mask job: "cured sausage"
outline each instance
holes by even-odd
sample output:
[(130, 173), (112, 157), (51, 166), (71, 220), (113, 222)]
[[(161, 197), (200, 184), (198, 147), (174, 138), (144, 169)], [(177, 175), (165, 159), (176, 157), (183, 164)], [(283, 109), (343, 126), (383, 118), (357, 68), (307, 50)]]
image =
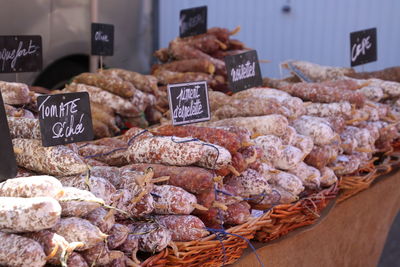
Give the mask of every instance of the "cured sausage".
[(205, 73), (212, 74), (215, 72), (215, 66), (209, 60), (205, 59), (187, 59), (183, 60), (180, 60), (174, 61), (164, 64), (156, 64), (152, 66), (152, 71), (153, 73), (159, 69), (162, 69), (177, 72), (201, 72)]
[(264, 116), (241, 117), (225, 119), (213, 122), (202, 123), (204, 124), (202, 125), (214, 127), (227, 126), (233, 126), (246, 128), (248, 130), (253, 134), (264, 135), (274, 135), (281, 136), (285, 133), (288, 126), (288, 122), (287, 118), (281, 115), (266, 115)]
[(254, 195), (268, 194), (271, 193), (271, 189), (269, 185), (267, 180), (261, 174), (256, 171), (252, 169), (248, 169), (239, 176), (233, 177), (229, 177), (225, 182), (226, 185), (231, 185), (236, 188), (239, 192), (238, 193), (239, 196), (247, 198)]
[(19, 138), (32, 139), (36, 139), (40, 140), (41, 138), (41, 134), (38, 119), (31, 118), (17, 117), (7, 117), (8, 124), (10, 132), (11, 138)]
[(197, 204), (197, 200), (195, 196), (187, 192), (179, 187), (168, 185), (162, 185), (158, 186), (154, 186), (152, 192), (154, 200), (154, 212), (157, 214), (184, 214), (189, 215), (194, 209), (194, 204)]
[(292, 122), (292, 126), (295, 128), (298, 133), (303, 135), (310, 136), (313, 140), (314, 144), (319, 145), (325, 145), (330, 143), (337, 138), (337, 134), (333, 130), (329, 124), (329, 123), (318, 117), (307, 116), (303, 116)]
[(261, 147), (264, 152), (264, 155), (263, 160), (267, 162), (272, 162), (276, 159), (281, 158), (282, 154), (284, 148), (282, 140), (278, 137), (273, 135), (262, 135), (264, 136), (259, 136), (256, 138), (252, 140), (257, 146)]
[(104, 239), (108, 236), (103, 233), (95, 226), (88, 221), (87, 220), (75, 217), (71, 217), (67, 218), (62, 218), (51, 230), (62, 236), (69, 242), (81, 242), (85, 245), (76, 249), (76, 250), (81, 251), (86, 250), (93, 247), (100, 242), (104, 241)]
[(82, 217), (103, 205), (104, 205), (104, 201), (100, 198), (96, 198), (93, 194), (88, 191), (72, 187), (64, 187), (64, 193), (63, 197), (59, 199), (62, 209), (62, 216), (73, 217)]
[(144, 139), (139, 142), (135, 142), (129, 146), (127, 153), (128, 160), (132, 163), (157, 163), (180, 166), (197, 165), (206, 168), (220, 170), (228, 167), (231, 162), (231, 154), (225, 148), (215, 145), (204, 143), (191, 139), (175, 137), (168, 137), (158, 136)]
[(341, 77), (354, 74), (356, 72), (351, 68), (344, 68), (338, 67), (324, 66), (309, 62), (303, 61), (289, 61), (282, 64), (283, 67), (288, 68), (288, 62), (293, 66), (301, 71), (304, 75), (310, 79), (315, 82), (321, 82), (329, 80), (334, 80)]
[(73, 82), (78, 83), (86, 84), (91, 86), (95, 86), (103, 89), (120, 96), (125, 98), (129, 98), (133, 96), (137, 91), (132, 84), (126, 82), (116, 77), (108, 76), (103, 75), (98, 73), (82, 73), (74, 78)]
[(60, 218), (61, 212), (61, 206), (55, 199), (48, 197), (22, 198), (11, 197), (0, 197), (0, 231), (14, 233), (38, 231), (52, 227), (57, 223)]
[(127, 164), (128, 162), (125, 157), (126, 147), (114, 148), (109, 146), (101, 145), (88, 144), (79, 148), (79, 155), (87, 159), (94, 159), (104, 163), (111, 166), (122, 166)]
[(314, 143), (311, 137), (303, 135), (297, 134), (296, 135), (294, 141), (290, 144), (300, 149), (304, 154), (304, 155), (308, 155), (312, 150), (314, 146)]
[(336, 156), (337, 157), (339, 152), (339, 148), (337, 146), (331, 145), (326, 145), (324, 146), (315, 146), (305, 159), (305, 163), (314, 167), (318, 169), (320, 169), (331, 163), (336, 160)]
[(365, 99), (364, 95), (360, 92), (347, 90), (337, 90), (329, 86), (317, 83), (293, 83), (295, 84), (288, 85), (281, 88), (280, 89), (294, 96), (299, 97), (304, 100), (308, 101), (326, 103), (338, 102), (343, 101), (347, 101), (354, 104), (358, 107), (362, 107), (364, 105)]
[(320, 169), (321, 176), (320, 181), (321, 186), (327, 187), (337, 182), (338, 180), (338, 179), (333, 170), (327, 167), (323, 167), (325, 168)]
[(105, 242), (99, 242), (94, 246), (86, 250), (81, 252), (81, 254), (87, 263), (91, 266), (103, 266), (109, 264), (115, 259), (122, 258), (124, 257), (124, 253), (120, 251), (110, 250), (108, 248)]
[(242, 202), (235, 203), (227, 206), (228, 208), (227, 210), (223, 212), (224, 222), (225, 224), (230, 225), (235, 225), (242, 224), (249, 220), (249, 219), (251, 215), (250, 208), (251, 208), (249, 204), (245, 201), (240, 201)]
[(115, 218), (114, 213), (115, 215), (115, 210), (111, 209), (107, 211), (107, 210), (102, 207), (98, 207), (100, 208), (95, 209), (87, 214), (84, 218), (99, 228), (101, 232), (106, 233), (108, 233), (115, 223)]
[(185, 190), (192, 193), (198, 193), (207, 190), (211, 189), (213, 186), (213, 178), (214, 176), (211, 171), (207, 170), (203, 168), (195, 167), (187, 167), (169, 166), (158, 164), (152, 164), (143, 163), (139, 164), (135, 164), (127, 165), (125, 168), (131, 169), (142, 172), (150, 168), (154, 171), (154, 178), (168, 176), (169, 178), (166, 182), (167, 184), (183, 188)]
[(91, 86), (84, 84), (72, 83), (68, 85), (64, 91), (69, 92), (89, 92), (91, 102), (94, 102), (107, 107), (111, 107), (115, 112), (121, 115), (129, 117), (136, 116), (148, 105), (143, 102), (141, 105), (136, 105), (129, 100), (113, 94), (107, 91), (105, 91), (97, 87)]
[(154, 76), (150, 75), (143, 75), (136, 72), (135, 72), (130, 71), (122, 69), (113, 68), (109, 69), (105, 69), (97, 70), (101, 73), (110, 76), (114, 76), (118, 77), (124, 81), (131, 83), (133, 86), (142, 91), (148, 93), (154, 93), (158, 91), (157, 83), (157, 79)]
[(173, 241), (178, 241), (183, 242), (197, 240), (201, 239), (209, 234), (207, 230), (205, 230), (205, 226), (203, 222), (197, 217), (192, 215), (156, 215), (155, 218), (156, 222), (167, 228), (171, 233), (171, 237)]
[(46, 265), (46, 256), (40, 244), (32, 239), (13, 234), (11, 234), (0, 232), (0, 264), (6, 266), (21, 266), (40, 267)]
[(82, 254), (76, 253), (78, 252), (74, 252), (68, 257), (67, 262), (67, 266), (82, 267), (89, 267), (89, 266), (85, 260), (81, 255)]
[(0, 89), (4, 103), (6, 104), (13, 105), (21, 105), (28, 104), (31, 100), (31, 98), (29, 88), (26, 84), (20, 83), (19, 83), (0, 81)]
[(125, 242), (129, 234), (129, 229), (127, 226), (120, 224), (114, 224), (108, 232), (107, 244), (109, 249), (115, 249), (121, 245)]
[(289, 145), (284, 147), (281, 151), (278, 156), (273, 159), (273, 163), (276, 168), (284, 170), (288, 170), (293, 168), (295, 166), (302, 162), (305, 156), (305, 155), (299, 148), (292, 146)]
[(321, 117), (342, 116), (351, 116), (352, 108), (350, 103), (348, 102), (341, 102), (335, 103), (337, 102), (333, 103), (308, 103), (305, 105), (306, 113), (307, 115)]
[(206, 127), (188, 126), (178, 126), (166, 125), (157, 128), (151, 132), (155, 135), (167, 136), (188, 137), (198, 138), (203, 141), (221, 146), (225, 148), (232, 154), (238, 151), (241, 147), (240, 139), (238, 138), (236, 134), (222, 129), (218, 129)]
[(268, 181), (272, 185), (278, 186), (295, 196), (296, 196), (301, 193), (304, 189), (303, 183), (302, 182), (300, 178), (293, 174), (286, 172), (281, 171), (276, 173), (271, 173), (270, 178)]
[(162, 250), (167, 247), (171, 240), (171, 233), (164, 227), (158, 224), (154, 223), (137, 223), (133, 224), (126, 225), (130, 228), (130, 235), (134, 235), (138, 240), (139, 250), (146, 252), (158, 252)]
[(318, 189), (320, 186), (321, 174), (319, 170), (302, 162), (300, 162), (300, 163), (291, 169), (288, 170), (288, 172), (297, 176), (302, 182), (304, 186), (308, 189)]
[(126, 219), (134, 217), (142, 217), (151, 213), (154, 209), (154, 202), (153, 198), (151, 194), (145, 194), (139, 201), (135, 201), (137, 196), (133, 194), (131, 190), (127, 189), (119, 189), (111, 196), (112, 206), (119, 209), (123, 211), (123, 213), (119, 212), (116, 213), (116, 217), (119, 219)]
[(219, 119), (231, 118), (236, 117), (261, 116), (263, 115), (278, 114), (282, 115), (286, 117), (292, 117), (294, 116), (290, 110), (286, 107), (281, 104), (280, 102), (273, 98), (268, 99), (258, 98), (246, 98), (242, 99), (233, 99), (227, 104), (216, 109), (213, 115)]
[(62, 175), (72, 175), (81, 173), (87, 171), (87, 166), (76, 153), (64, 146), (43, 147), (40, 140), (24, 139), (17, 138), (12, 140), (14, 149), (21, 152), (16, 154), (16, 158), (18, 166), (41, 173), (59, 176)]
[(24, 236), (32, 239), (38, 242), (42, 247), (48, 259), (49, 257), (48, 263), (58, 265), (60, 265), (62, 261), (69, 256), (75, 248), (84, 245), (78, 242), (69, 244), (63, 237), (57, 234), (47, 230), (42, 230), (42, 231), (24, 234)]
[(103, 178), (91, 175), (88, 178), (86, 174), (81, 175), (62, 177), (58, 178), (64, 186), (74, 187), (82, 190), (86, 190), (92, 194), (96, 197), (104, 200), (105, 204), (111, 204), (111, 195), (115, 193), (116, 191), (115, 187), (107, 180)]
[(64, 194), (63, 190), (62, 185), (57, 179), (51, 176), (41, 175), (43, 176), (33, 176), (17, 178), (9, 179), (1, 183), (0, 184), (0, 197), (22, 197), (26, 198), (37, 197), (51, 197), (56, 199), (60, 198)]

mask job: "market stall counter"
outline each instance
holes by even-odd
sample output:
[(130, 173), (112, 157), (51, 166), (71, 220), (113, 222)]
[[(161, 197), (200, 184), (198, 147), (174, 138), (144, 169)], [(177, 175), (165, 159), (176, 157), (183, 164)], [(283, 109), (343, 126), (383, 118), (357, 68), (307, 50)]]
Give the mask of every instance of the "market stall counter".
[[(259, 257), (265, 266), (321, 266), (321, 263), (325, 266), (377, 266), (382, 251), (389, 231), (393, 221), (400, 208), (400, 172), (396, 171), (377, 179), (376, 183), (369, 189), (362, 192), (347, 200), (336, 205), (319, 223), (304, 230), (300, 230), (268, 244), (255, 243), (255, 246)], [(238, 262), (232, 265), (236, 267), (260, 265), (254, 253), (248, 248)]]

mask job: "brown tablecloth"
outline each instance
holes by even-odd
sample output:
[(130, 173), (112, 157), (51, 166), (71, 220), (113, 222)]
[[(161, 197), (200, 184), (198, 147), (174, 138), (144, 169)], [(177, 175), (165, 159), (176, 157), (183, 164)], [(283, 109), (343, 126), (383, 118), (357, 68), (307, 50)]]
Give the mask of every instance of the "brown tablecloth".
[[(317, 225), (306, 230), (279, 240), (270, 244), (252, 243), (256, 246), (259, 257), (266, 267), (277, 266), (294, 266), (298, 267), (305, 266), (309, 267), (318, 266), (328, 267), (333, 266), (364, 266), (377, 266), (382, 251), (389, 231), (393, 221), (400, 208), (400, 171), (380, 178), (372, 187), (345, 201), (336, 205)], [(232, 265), (236, 267), (251, 267), (260, 265), (251, 250), (247, 249), (239, 261)]]

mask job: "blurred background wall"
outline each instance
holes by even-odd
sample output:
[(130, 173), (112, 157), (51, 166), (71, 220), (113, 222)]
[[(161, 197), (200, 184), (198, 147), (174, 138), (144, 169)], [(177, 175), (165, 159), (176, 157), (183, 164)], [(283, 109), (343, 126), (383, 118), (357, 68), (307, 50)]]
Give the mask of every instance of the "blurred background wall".
[[(400, 54), (398, 50), (400, 46), (400, 0), (271, 0), (192, 0), (188, 1), (178, 0), (160, 0), (159, 5), (159, 47), (166, 47), (169, 41), (178, 36), (179, 10), (186, 8), (208, 5), (208, 27), (218, 26), (232, 29), (240, 25), (242, 29), (236, 37), (251, 47), (257, 50), (259, 58), (271, 60), (271, 64), (261, 64), (263, 76), (280, 77), (279, 63), (288, 59), (306, 60), (322, 64), (338, 66), (350, 66), (350, 32), (376, 27), (378, 38), (378, 61), (364, 65), (364, 70), (375, 70), (397, 65), (400, 61)], [(285, 6), (290, 12), (283, 12)], [(361, 66), (356, 70), (362, 70)]]

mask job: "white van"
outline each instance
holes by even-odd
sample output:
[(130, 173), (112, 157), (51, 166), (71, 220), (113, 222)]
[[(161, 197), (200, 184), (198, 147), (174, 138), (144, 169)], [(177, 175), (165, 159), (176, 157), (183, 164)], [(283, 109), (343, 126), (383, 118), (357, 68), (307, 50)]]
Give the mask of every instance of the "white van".
[[(43, 71), (34, 73), (0, 74), (0, 80), (15, 81), (17, 76), (18, 81), (33, 85), (49, 88), (61, 88), (69, 79), (78, 74), (89, 70), (91, 11), (90, 0), (0, 0), (1, 5), (0, 12), (0, 35), (41, 35), (43, 48)], [(157, 33), (154, 29), (155, 21), (154, 11), (157, 10), (157, 1), (149, 0), (98, 0), (98, 23), (104, 23), (113, 24), (115, 29), (114, 38), (114, 56), (104, 57), (104, 66), (109, 67), (117, 67), (144, 73), (149, 72), (152, 54), (157, 48)]]

